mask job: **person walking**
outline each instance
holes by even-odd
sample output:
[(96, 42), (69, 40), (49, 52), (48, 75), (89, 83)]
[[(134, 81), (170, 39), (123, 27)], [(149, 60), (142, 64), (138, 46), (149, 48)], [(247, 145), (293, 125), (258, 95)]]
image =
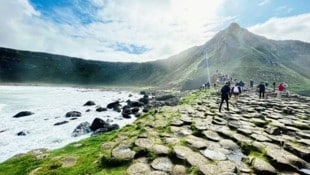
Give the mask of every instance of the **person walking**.
[(243, 81), (242, 80), (239, 82), (239, 86), (242, 92), (244, 89), (244, 85), (245, 85)]
[(277, 97), (280, 98), (281, 98), (283, 92), (285, 87), (284, 87), (283, 83), (280, 83), (278, 86), (278, 92)]
[(252, 90), (254, 83), (254, 82), (251, 78), (250, 80), (250, 87)]
[(241, 94), (241, 86), (240, 88), (239, 83), (236, 83), (234, 87), (232, 87), (231, 92), (231, 93), (234, 97), (234, 103), (236, 106), (239, 99), (239, 95)]
[(276, 83), (277, 82), (273, 82), (273, 91), (275, 91)]
[(259, 92), (259, 96), (260, 100), (262, 98), (264, 98), (265, 90), (266, 89), (265, 84), (264, 82), (261, 82), (258, 87)]
[(221, 88), (221, 100), (219, 108), (219, 112), (221, 112), (222, 105), (224, 102), (225, 100), (227, 107), (228, 112), (229, 110), (229, 104), (228, 100), (229, 102), (229, 97), (231, 96), (230, 91), (230, 87), (228, 82), (224, 83), (226, 84)]

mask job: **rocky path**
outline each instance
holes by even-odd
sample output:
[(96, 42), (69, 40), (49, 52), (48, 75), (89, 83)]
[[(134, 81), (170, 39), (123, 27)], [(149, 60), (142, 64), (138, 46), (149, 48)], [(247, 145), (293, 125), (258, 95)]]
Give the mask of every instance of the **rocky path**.
[(135, 121), (137, 132), (121, 132), (113, 142), (107, 142), (102, 145), (102, 150), (110, 153), (111, 157), (103, 158), (109, 162), (106, 166), (110, 166), (112, 162), (131, 161), (126, 173), (133, 175), (140, 175), (144, 174), (159, 175), (170, 174), (174, 175), (191, 174), (220, 175), (247, 174), (310, 174), (310, 103), (308, 99), (295, 96), (279, 99), (274, 98), (266, 99), (259, 99), (254, 93), (248, 92), (241, 96), (239, 102), (227, 111), (223, 108), (222, 113), (218, 113), (218, 97), (212, 96), (207, 96), (191, 105), (181, 105), (174, 107), (162, 107), (153, 114)]

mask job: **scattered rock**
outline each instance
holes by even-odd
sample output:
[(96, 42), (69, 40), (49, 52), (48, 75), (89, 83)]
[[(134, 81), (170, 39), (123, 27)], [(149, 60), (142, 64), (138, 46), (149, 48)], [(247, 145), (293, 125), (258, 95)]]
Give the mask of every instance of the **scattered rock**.
[(115, 111), (120, 112), (121, 111), (120, 106), (121, 106), (119, 101), (114, 101), (116, 102), (109, 103), (107, 106), (108, 109), (113, 109)]
[(20, 112), (13, 116), (13, 118), (18, 118), (27, 116), (35, 114), (33, 112), (27, 111), (23, 111), (21, 112)]
[(91, 130), (94, 131), (95, 131), (100, 128), (107, 128), (108, 127), (108, 123), (107, 123), (103, 120), (99, 118), (95, 118), (92, 123), (90, 127)]
[(83, 106), (91, 106), (96, 105), (95, 102), (91, 101), (87, 101)]
[(81, 112), (75, 111), (70, 111), (72, 112), (67, 112), (65, 116), (65, 117), (69, 117), (67, 118), (72, 117), (81, 117), (82, 113), (81, 115)]
[(18, 136), (25, 136), (29, 134), (29, 132), (27, 131), (21, 131), (16, 134)]
[(68, 121), (60, 121), (62, 122), (58, 122), (53, 125), (55, 126), (62, 125), (68, 123)]
[(98, 112), (102, 112), (107, 111), (107, 108), (101, 107), (100, 106), (96, 108), (97, 113)]
[(90, 124), (87, 122), (83, 122), (79, 124), (74, 130), (71, 135), (72, 137), (76, 137), (79, 136), (84, 135), (91, 132)]

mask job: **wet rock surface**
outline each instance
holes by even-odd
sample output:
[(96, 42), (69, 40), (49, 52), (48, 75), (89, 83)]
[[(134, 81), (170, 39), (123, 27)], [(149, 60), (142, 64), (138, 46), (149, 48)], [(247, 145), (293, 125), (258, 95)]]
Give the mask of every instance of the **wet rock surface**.
[[(295, 98), (293, 100), (286, 98), (278, 99), (274, 98), (266, 99), (259, 99), (253, 92), (248, 92), (241, 95), (238, 105), (230, 105), (230, 111), (218, 112), (218, 104), (217, 97), (211, 97), (199, 101), (192, 105), (181, 105), (174, 107), (163, 107), (159, 109), (159, 113), (155, 114), (145, 122), (150, 127), (145, 134), (140, 134), (140, 138), (135, 139), (134, 143), (134, 147), (145, 150), (144, 156), (150, 153), (157, 155), (155, 159), (148, 156), (144, 157), (144, 165), (140, 164), (143, 170), (134, 170), (154, 174), (189, 174), (193, 168), (201, 174), (249, 174), (308, 174), (310, 167), (309, 157), (310, 149), (310, 116), (307, 111), (310, 106), (309, 102), (301, 101)], [(163, 113), (168, 111), (174, 114), (167, 118)], [(153, 132), (157, 130), (157, 135), (151, 136), (149, 130)], [(136, 164), (132, 164), (127, 170), (130, 172)], [(169, 127), (169, 131), (161, 129)], [(160, 111), (164, 111), (161, 116)], [(135, 160), (139, 156), (135, 156)]]

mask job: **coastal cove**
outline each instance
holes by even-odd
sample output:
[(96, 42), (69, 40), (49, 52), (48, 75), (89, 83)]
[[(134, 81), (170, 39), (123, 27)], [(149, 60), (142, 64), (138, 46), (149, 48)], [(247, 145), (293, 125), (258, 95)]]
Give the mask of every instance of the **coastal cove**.
[[(86, 88), (34, 86), (0, 86), (0, 149), (0, 163), (17, 154), (27, 152), (31, 150), (40, 148), (55, 149), (90, 136), (89, 134), (76, 137), (72, 137), (71, 134), (78, 125), (83, 122), (87, 122), (91, 123), (96, 118), (100, 118), (111, 124), (117, 124), (121, 127), (133, 122), (136, 118), (132, 117), (128, 119), (123, 118), (121, 113), (108, 109), (102, 112), (95, 111), (99, 106), (106, 107), (110, 102), (119, 101), (123, 104), (128, 100), (137, 100), (143, 96), (135, 92), (125, 91), (113, 91), (103, 90), (99, 88), (93, 89)], [(73, 120), (65, 117), (66, 113), (72, 111), (77, 111), (81, 112), (81, 116)], [(22, 111), (30, 111), (34, 113), (33, 115), (17, 118), (12, 117)], [(82, 106), (89, 100), (95, 102), (95, 106)], [(20, 132), (26, 133), (21, 136), (16, 135)], [(64, 122), (64, 124), (56, 125), (54, 124)]]

